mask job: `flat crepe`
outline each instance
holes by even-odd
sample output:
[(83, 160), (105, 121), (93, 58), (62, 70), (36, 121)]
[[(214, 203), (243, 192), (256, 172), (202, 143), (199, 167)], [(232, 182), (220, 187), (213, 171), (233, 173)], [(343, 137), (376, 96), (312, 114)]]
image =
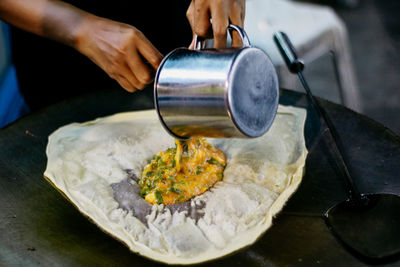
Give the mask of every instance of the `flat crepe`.
[(150, 160), (154, 154), (174, 146), (174, 140), (163, 129), (154, 110), (122, 113), (84, 123), (73, 123), (60, 128), (50, 135), (46, 152), (48, 159), (45, 177), (54, 186), (84, 214), (102, 229), (128, 246), (130, 250), (153, 260), (170, 264), (189, 264), (203, 262), (224, 256), (254, 243), (272, 224), (272, 219), (283, 207), (285, 203), (298, 187), (302, 178), (307, 152), (303, 134), (306, 111), (299, 108), (280, 106), (274, 123), (268, 132), (261, 137), (253, 139), (207, 139), (224, 152), (227, 158), (227, 163), (223, 179), (207, 192), (186, 202), (172, 205), (152, 205), (139, 196), (140, 189), (137, 183), (144, 167)]

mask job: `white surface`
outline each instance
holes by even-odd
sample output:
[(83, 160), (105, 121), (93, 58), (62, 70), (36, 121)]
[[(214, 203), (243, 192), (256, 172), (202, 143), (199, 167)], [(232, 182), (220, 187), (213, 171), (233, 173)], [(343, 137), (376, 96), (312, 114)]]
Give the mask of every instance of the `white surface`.
[(151, 212), (146, 218), (146, 223), (142, 223), (132, 212), (121, 209), (114, 198), (111, 184), (121, 182), (127, 178), (126, 169), (130, 169), (140, 178), (142, 170), (154, 154), (173, 146), (173, 140), (162, 128), (154, 111), (123, 113), (81, 124), (75, 123), (62, 127), (50, 136), (47, 150), (48, 162), (45, 175), (53, 185), (61, 191), (82, 213), (90, 218), (105, 231), (125, 243), (131, 250), (151, 259), (168, 263), (190, 264), (205, 261), (223, 256), (251, 244), (271, 226), (273, 216), (279, 212), (289, 197), (297, 188), (301, 180), (307, 152), (304, 141), (303, 132), (306, 113), (304, 109), (280, 106), (274, 123), (268, 133), (261, 137), (253, 139), (219, 139), (209, 140), (226, 154), (227, 160), (223, 181), (219, 182), (209, 191), (191, 200), (190, 205), (200, 207), (194, 211), (205, 215), (196, 221), (187, 216), (187, 211), (176, 211), (172, 214), (164, 205), (153, 205)]

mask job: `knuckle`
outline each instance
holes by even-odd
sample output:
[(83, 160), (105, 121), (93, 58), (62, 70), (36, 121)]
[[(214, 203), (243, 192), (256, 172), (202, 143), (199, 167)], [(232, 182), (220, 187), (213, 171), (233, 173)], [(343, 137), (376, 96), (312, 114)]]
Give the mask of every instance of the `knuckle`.
[(119, 77), (118, 67), (117, 66), (115, 62), (114, 61), (110, 62), (110, 63), (106, 65), (105, 69), (104, 69), (107, 74), (112, 78), (117, 80)]
[(227, 24), (226, 26), (224, 25), (217, 25), (213, 27), (213, 31), (215, 36), (219, 37), (223, 37), (224, 36), (227, 34)]
[[(154, 59), (151, 60), (152, 65), (155, 66), (159, 66), (161, 63), (163, 59), (163, 57), (159, 56), (161, 57), (158, 57)], [(154, 74), (153, 75), (154, 77)]]
[(193, 16), (193, 8), (190, 8), (190, 6), (186, 12), (186, 17), (188, 18), (192, 18)]
[(129, 33), (128, 38), (128, 40), (136, 40), (141, 39), (143, 34), (142, 33), (141, 31), (135, 28), (132, 28)]
[(186, 17), (189, 18), (193, 16), (194, 10), (194, 1), (192, 1), (189, 6), (186, 12)]
[(141, 78), (143, 78), (140, 80), (146, 84), (150, 83), (152, 81), (152, 77), (150, 73), (146, 73), (144, 74), (143, 74)]
[(131, 93), (135, 92), (137, 90), (131, 86), (122, 86), (125, 90)]
[(232, 5), (232, 9), (236, 11), (241, 11), (243, 9), (243, 5), (242, 1), (233, 1)]
[(122, 79), (117, 79), (117, 81), (121, 87), (128, 91), (130, 91), (132, 89), (126, 81)]
[(205, 27), (200, 26), (196, 26), (194, 30), (195, 33), (200, 36), (207, 36), (208, 32), (208, 29)]
[(112, 60), (106, 67), (105, 70), (109, 75), (111, 77), (115, 79), (118, 77), (118, 70), (119, 66), (118, 59), (114, 59), (116, 60)]
[(120, 85), (127, 91), (132, 93), (136, 91), (136, 88), (133, 86), (128, 82), (127, 81), (123, 81), (123, 83), (120, 82)]
[(137, 86), (136, 84), (137, 89), (140, 90), (144, 89), (145, 85), (146, 84), (140, 83), (139, 82)]
[(107, 65), (108, 68), (112, 70), (117, 69), (121, 66), (124, 60), (126, 52), (125, 53), (126, 48), (126, 44), (122, 44), (122, 45), (116, 48), (111, 51), (110, 52), (108, 56), (109, 58), (109, 62)]
[(138, 32), (135, 30), (133, 29), (129, 31), (128, 35), (128, 39), (133, 40), (137, 39), (138, 37)]
[(117, 80), (117, 78), (118, 78), (116, 74), (112, 72), (109, 72), (106, 68), (105, 72), (106, 71), (107, 74), (108, 72), (109, 77), (115, 80)]

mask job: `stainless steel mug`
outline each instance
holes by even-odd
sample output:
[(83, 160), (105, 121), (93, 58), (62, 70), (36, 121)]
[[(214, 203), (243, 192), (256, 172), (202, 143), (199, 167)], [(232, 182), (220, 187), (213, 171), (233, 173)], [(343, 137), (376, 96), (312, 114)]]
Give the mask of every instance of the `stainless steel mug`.
[(228, 29), (237, 31), (243, 40), (243, 47), (239, 48), (213, 49), (201, 49), (204, 42), (196, 41), (196, 49), (178, 48), (169, 53), (162, 61), (157, 71), (154, 84), (155, 106), (161, 122), (165, 129), (175, 138), (186, 139), (193, 137), (257, 137), (263, 135), (270, 127), (275, 117), (278, 105), (279, 94), (277, 74), (275, 69), (268, 56), (260, 49), (251, 46), (247, 36), (243, 29), (235, 25), (230, 25)]

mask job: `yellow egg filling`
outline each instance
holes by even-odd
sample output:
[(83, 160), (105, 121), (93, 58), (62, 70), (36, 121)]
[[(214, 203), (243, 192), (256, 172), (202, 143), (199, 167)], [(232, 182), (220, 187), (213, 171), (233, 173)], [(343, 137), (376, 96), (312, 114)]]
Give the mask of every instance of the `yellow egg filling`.
[(203, 193), (211, 187), (218, 181), (222, 180), (224, 169), (226, 165), (226, 159), (223, 152), (201, 138), (195, 138), (185, 141), (175, 140), (176, 148), (170, 148), (155, 155), (149, 164), (145, 166), (139, 184), (141, 188), (141, 194), (149, 203), (156, 204), (163, 204), (167, 205), (186, 201)]

